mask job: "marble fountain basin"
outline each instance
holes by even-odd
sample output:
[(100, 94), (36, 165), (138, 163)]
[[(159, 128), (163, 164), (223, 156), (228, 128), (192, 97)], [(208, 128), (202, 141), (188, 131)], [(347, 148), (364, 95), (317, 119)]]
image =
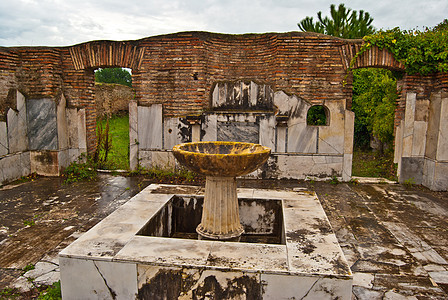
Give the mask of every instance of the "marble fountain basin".
[(208, 176), (227, 177), (233, 177), (246, 175), (254, 171), (263, 163), (268, 159), (271, 149), (262, 145), (242, 142), (233, 142), (216, 141), (212, 142), (200, 142), (179, 144), (173, 147), (173, 154), (180, 163), (194, 172)]
[(238, 241), (244, 232), (244, 229), (240, 221), (237, 192), (236, 176), (246, 175), (254, 171), (268, 159), (271, 149), (258, 144), (238, 142), (229, 142), (215, 141), (213, 142), (203, 142), (185, 143), (173, 147), (173, 153), (179, 163), (193, 171), (206, 176), (206, 181), (204, 201), (201, 223), (197, 226), (196, 230), (200, 239), (223, 240), (229, 240)]
[[(267, 299), (351, 299), (352, 284), (353, 278), (350, 269), (317, 196), (314, 192), (303, 190), (275, 190), (238, 188), (241, 220), (247, 234), (255, 231), (271, 231), (268, 219), (279, 219), (280, 243), (256, 243), (190, 239), (174, 237), (178, 223), (175, 216), (176, 209), (183, 208), (194, 215), (204, 195), (204, 188), (196, 186), (150, 185), (119, 208), (62, 251), (59, 255), (63, 299)], [(189, 215), (178, 220), (182, 223), (195, 217)], [(269, 208), (280, 206), (276, 214)]]

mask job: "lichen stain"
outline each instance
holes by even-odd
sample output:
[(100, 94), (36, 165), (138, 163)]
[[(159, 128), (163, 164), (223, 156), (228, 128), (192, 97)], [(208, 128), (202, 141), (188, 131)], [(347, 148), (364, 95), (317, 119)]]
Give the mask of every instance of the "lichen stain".
[(164, 270), (162, 269), (152, 278), (138, 290), (138, 299), (165, 300), (178, 299), (182, 292), (188, 291), (195, 282), (192, 275), (189, 276), (181, 270)]
[[(203, 281), (198, 284), (194, 278), (194, 274), (189, 274), (180, 270), (158, 270), (160, 271), (139, 289), (137, 299), (166, 300), (177, 299), (182, 295), (190, 294), (192, 299), (239, 299), (243, 298), (249, 300), (254, 299), (261, 299), (261, 288), (260, 284), (255, 277), (251, 277), (246, 275), (231, 279), (227, 279), (227, 285), (222, 287), (216, 277), (212, 275), (205, 277)], [(192, 290), (193, 286), (198, 287)]]
[(246, 275), (232, 279), (227, 279), (227, 286), (223, 287), (218, 281), (215, 276), (212, 275), (205, 278), (202, 285), (195, 289), (192, 294), (194, 300), (199, 299), (241, 299), (241, 298), (249, 300), (254, 299), (261, 299), (261, 284), (254, 277), (250, 277)]

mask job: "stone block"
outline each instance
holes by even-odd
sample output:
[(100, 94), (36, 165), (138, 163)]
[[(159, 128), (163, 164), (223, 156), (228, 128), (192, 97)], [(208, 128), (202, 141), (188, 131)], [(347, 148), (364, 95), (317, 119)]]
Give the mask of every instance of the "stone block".
[(176, 161), (171, 151), (152, 151), (151, 160), (151, 166), (155, 167), (166, 168), (174, 168), (176, 163)]
[(345, 110), (345, 114), (344, 135), (344, 155), (347, 154), (351, 154), (353, 153), (354, 133), (354, 125), (355, 113), (351, 111), (347, 110)]
[(424, 156), (425, 152), (426, 144), (427, 122), (423, 121), (415, 121), (414, 124), (413, 138), (412, 145), (412, 156)]
[(433, 184), (431, 188), (431, 190), (440, 191), (447, 191), (448, 189), (448, 162), (436, 162), (434, 168), (434, 177)]
[(58, 133), (56, 105), (53, 99), (32, 99), (27, 101), (28, 136), (30, 150), (58, 150)]
[[(178, 118), (166, 118), (164, 121), (163, 132), (164, 130), (164, 149), (169, 150), (170, 150), (176, 145), (181, 143), (180, 123)], [(190, 128), (186, 128), (187, 131)]]
[(78, 149), (79, 145), (78, 126), (78, 118), (77, 109), (75, 108), (69, 108), (67, 109), (66, 110), (66, 115), (68, 139), (68, 147), (73, 149), (74, 148)]
[(346, 182), (346, 181), (350, 181), (352, 173), (352, 168), (353, 154), (350, 154), (344, 153), (343, 164), (342, 176), (342, 180)]
[(278, 154), (276, 157), (276, 163), (270, 163), (276, 166), (270, 166), (276, 170), (278, 178), (283, 178), (306, 179), (307, 177), (319, 179), (320, 178), (324, 179), (334, 177), (332, 176), (342, 177), (343, 159), (343, 155), (337, 155), (333, 156), (327, 155), (302, 155)]
[(130, 159), (130, 169), (132, 170), (136, 170), (138, 166), (138, 106), (137, 101), (130, 101), (129, 104), (129, 131), (130, 147), (129, 152), (130, 156), (129, 161)]
[(317, 147), (318, 139), (318, 127), (312, 126), (307, 126), (305, 121), (300, 123), (296, 123), (288, 126), (287, 137), (287, 152), (300, 153), (317, 153), (318, 149)]
[(406, 180), (416, 184), (422, 184), (423, 179), (424, 161), (424, 157), (402, 157), (400, 166), (399, 175), (399, 182), (403, 184)]
[(49, 176), (59, 176), (59, 156), (58, 158), (59, 151), (31, 151), (30, 154), (31, 169), (31, 173), (36, 173), (40, 175)]
[(138, 165), (145, 168), (150, 168), (152, 165), (152, 151), (148, 150), (139, 150), (138, 153)]
[(436, 164), (434, 160), (427, 158), (425, 158), (424, 163), (424, 167), (422, 185), (423, 185), (431, 189), (433, 189), (432, 188), (434, 184), (435, 168), (435, 164)]
[(67, 119), (66, 114), (66, 100), (64, 96), (62, 95), (60, 100), (56, 107), (57, 127), (57, 131), (58, 149), (62, 150), (63, 149), (67, 149), (69, 146), (69, 136)]
[(20, 178), (20, 177), (29, 175), (31, 173), (30, 162), (30, 152), (22, 152), (20, 153), (16, 153), (9, 155), (4, 156), (0, 158), (0, 183), (9, 182)]
[(277, 134), (276, 135), (276, 147), (275, 152), (279, 152), (282, 153), (286, 152), (286, 138), (287, 128), (285, 127), (276, 127)]
[(63, 150), (59, 150), (58, 153), (58, 170), (60, 171), (65, 168), (68, 167), (72, 160), (71, 159), (69, 149), (65, 149)]
[(259, 143), (264, 146), (271, 148), (272, 152), (276, 151), (275, 150), (275, 129), (276, 123), (275, 116), (273, 115), (267, 115), (261, 118), (260, 117), (259, 130)]
[(431, 99), (429, 107), (429, 114), (426, 143), (425, 156), (432, 159), (436, 159), (437, 153), (439, 135), (439, 131), (441, 118), (440, 112), (442, 103), (441, 98), (441, 93), (431, 93)]
[(81, 153), (87, 152), (87, 145), (86, 126), (86, 114), (85, 109), (79, 109), (77, 114), (78, 116), (78, 146), (80, 150)]
[(202, 125), (202, 130), (204, 134), (202, 138), (203, 141), (217, 141), (217, 115), (215, 114), (207, 114), (206, 113), (204, 122)]
[(162, 149), (163, 143), (163, 125), (162, 108), (162, 104), (154, 104), (148, 107), (140, 106), (139, 105), (137, 109), (138, 113), (138, 129), (137, 131), (138, 135), (139, 149)]
[(113, 263), (105, 261), (98, 261), (79, 259), (60, 257), (59, 260), (61, 272), (61, 285), (62, 297), (65, 299), (90, 299), (94, 296), (98, 299), (134, 299), (137, 292), (137, 268), (135, 264), (131, 263)]
[(8, 140), (7, 129), (6, 122), (0, 122), (0, 156), (6, 155), (9, 153)]
[(446, 136), (448, 133), (448, 98), (442, 98), (441, 101), (440, 117), (439, 130), (439, 134), (437, 148), (437, 154), (436, 159), (440, 161), (448, 161), (448, 139)]
[(273, 274), (261, 274), (261, 279), (263, 286), (263, 299), (330, 299), (334, 299), (334, 295), (338, 295), (338, 299), (351, 299), (352, 281), (350, 280), (338, 279), (330, 279), (318, 276), (296, 276)]
[(7, 133), (8, 139), (9, 153), (14, 153), (28, 150), (28, 138), (26, 124), (26, 118), (27, 117), (23, 118), (23, 114), (12, 109), (9, 109), (7, 115)]
[(394, 163), (399, 163), (400, 159), (402, 155), (403, 132), (404, 122), (402, 119), (399, 124), (396, 128), (395, 134), (395, 138), (394, 157)]
[(242, 142), (259, 143), (260, 129), (259, 124), (252, 122), (232, 122), (217, 122), (217, 141), (231, 141)]

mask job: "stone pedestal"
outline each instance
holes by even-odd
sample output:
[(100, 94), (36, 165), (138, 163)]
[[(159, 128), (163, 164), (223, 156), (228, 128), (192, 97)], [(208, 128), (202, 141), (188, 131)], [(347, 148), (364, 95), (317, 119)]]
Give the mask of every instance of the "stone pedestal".
[(235, 177), (218, 177), (206, 176), (206, 182), (203, 211), (201, 221), (196, 230), (200, 237), (205, 239), (224, 240), (236, 239), (241, 236), (244, 230), (240, 222), (239, 211), (236, 187), (237, 187)]

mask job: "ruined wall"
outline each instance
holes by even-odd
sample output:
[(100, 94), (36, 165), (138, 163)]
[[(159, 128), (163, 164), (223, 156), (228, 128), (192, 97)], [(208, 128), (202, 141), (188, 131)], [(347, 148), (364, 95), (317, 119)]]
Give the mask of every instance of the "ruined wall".
[[(202, 32), (185, 32), (151, 37), (135, 41), (95, 41), (67, 47), (28, 47), (0, 48), (0, 122), (0, 145), (10, 147), (4, 139), (12, 130), (6, 122), (8, 111), (12, 119), (18, 113), (16, 96), (18, 91), (23, 95), (25, 106), (32, 110), (45, 105), (53, 107), (55, 113), (46, 114), (54, 128), (51, 147), (35, 144), (40, 134), (31, 135), (30, 128), (38, 128), (43, 122), (30, 124), (31, 119), (25, 119), (27, 150), (66, 157), (57, 161), (58, 169), (75, 158), (62, 154), (71, 149), (73, 154), (84, 148), (91, 154), (97, 146), (95, 133), (97, 114), (95, 102), (94, 70), (100, 67), (124, 67), (132, 69), (135, 99), (130, 106), (131, 115), (139, 117), (131, 120), (131, 160), (160, 161), (174, 142), (205, 138), (206, 127), (213, 123), (201, 121), (214, 116), (213, 93), (217, 83), (247, 82), (269, 87), (277, 97), (271, 112), (261, 117), (253, 113), (245, 116), (244, 122), (261, 121), (270, 134), (259, 136), (259, 141), (271, 143), (286, 158), (292, 155), (309, 155), (308, 162), (324, 165), (328, 163), (337, 165), (335, 175), (350, 177), (351, 171), (352, 142), (350, 138), (353, 118), (351, 113), (352, 77), (347, 72), (348, 68), (379, 67), (404, 71), (404, 66), (395, 60), (389, 51), (373, 48), (352, 60), (362, 44), (362, 40), (345, 40), (320, 34), (298, 32), (232, 35)], [(396, 155), (398, 161), (407, 161), (400, 158), (419, 156), (422, 161), (445, 152), (442, 138), (438, 138), (437, 151), (421, 146), (408, 148), (406, 140), (422, 138), (420, 132), (426, 128), (444, 128), (443, 114), (431, 121), (431, 111), (443, 110), (446, 91), (446, 74), (432, 77), (405, 77), (402, 82), (403, 90), (397, 111), (396, 127), (398, 133), (396, 143), (401, 143)], [(316, 104), (325, 106), (331, 114), (330, 123), (337, 127), (310, 128), (303, 124), (307, 109)], [(76, 119), (77, 128), (84, 133), (67, 138), (68, 123)], [(297, 104), (297, 111), (281, 112), (277, 105), (288, 106), (291, 101)], [(418, 168), (404, 169), (409, 176), (415, 173), (425, 185), (426, 177), (418, 175)], [(151, 118), (150, 131), (139, 132), (139, 126), (144, 129), (143, 118)], [(422, 137), (433, 140), (437, 134), (425, 132)], [(163, 151), (146, 157), (152, 149)], [(300, 145), (302, 137), (306, 137), (306, 146)], [(12, 150), (8, 148), (4, 155), (10, 155)], [(275, 119), (279, 114), (287, 120)], [(151, 137), (148, 141), (142, 141), (144, 136)], [(414, 121), (418, 123), (409, 131)], [(237, 126), (243, 126), (242, 118)], [(405, 150), (413, 148), (409, 155)], [(301, 174), (289, 174), (297, 178)], [(289, 163), (285, 161), (286, 173)], [(141, 150), (150, 150), (145, 155)], [(333, 172), (327, 170), (326, 176)]]
[(115, 114), (124, 112), (128, 112), (129, 108), (129, 103), (134, 97), (134, 92), (132, 88), (124, 85), (118, 84), (96, 83), (95, 86), (95, 99), (97, 115), (98, 117), (109, 116)]
[(448, 89), (448, 73), (440, 73), (427, 76), (411, 75), (405, 75), (402, 81), (402, 92), (400, 97), (396, 114), (395, 151), (395, 158), (398, 165), (398, 177), (400, 182), (407, 182), (425, 185), (433, 190), (448, 190), (448, 143), (444, 133), (448, 130)]

